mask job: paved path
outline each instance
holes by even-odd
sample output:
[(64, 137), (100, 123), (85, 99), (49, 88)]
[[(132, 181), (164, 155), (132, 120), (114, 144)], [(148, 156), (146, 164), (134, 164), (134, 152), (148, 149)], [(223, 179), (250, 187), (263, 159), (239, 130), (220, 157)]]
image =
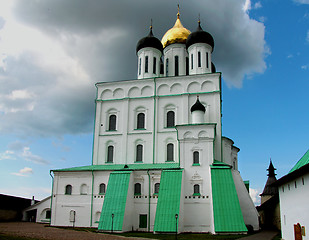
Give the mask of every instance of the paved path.
[(240, 238), (238, 239), (245, 240), (271, 240), (279, 233), (276, 231), (262, 231), (260, 232), (250, 236)]
[(37, 238), (47, 240), (106, 240), (140, 240), (144, 238), (129, 238), (125, 237), (106, 234), (89, 232), (72, 230), (51, 227), (47, 227), (43, 224), (34, 223), (26, 222), (11, 222), (7, 223), (0, 223), (0, 233), (16, 236)]

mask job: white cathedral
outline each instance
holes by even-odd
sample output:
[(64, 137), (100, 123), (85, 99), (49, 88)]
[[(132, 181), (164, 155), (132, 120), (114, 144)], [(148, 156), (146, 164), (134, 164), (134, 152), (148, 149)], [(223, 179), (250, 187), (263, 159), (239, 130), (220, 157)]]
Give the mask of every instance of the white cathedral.
[(199, 21), (197, 30), (192, 33), (181, 25), (178, 11), (176, 24), (165, 33), (161, 41), (154, 37), (151, 26), (149, 35), (139, 41), (136, 48), (137, 58), (137, 79), (114, 82), (101, 82), (96, 84), (97, 92), (92, 165), (54, 170), (51, 204), (51, 226), (62, 226), (93, 227), (101, 231), (123, 232), (128, 231), (149, 231), (158, 233), (179, 232), (208, 232), (213, 234), (224, 233), (246, 233), (247, 229), (259, 230), (258, 214), (238, 170), (237, 155), (239, 151), (231, 139), (222, 136), (221, 109), (221, 73), (216, 72), (212, 59), (214, 44), (213, 37), (207, 32), (202, 30)]

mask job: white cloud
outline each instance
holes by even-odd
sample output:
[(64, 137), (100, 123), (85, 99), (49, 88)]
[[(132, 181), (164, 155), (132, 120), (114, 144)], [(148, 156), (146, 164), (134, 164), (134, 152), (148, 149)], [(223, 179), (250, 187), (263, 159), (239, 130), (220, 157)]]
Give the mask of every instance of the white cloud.
[(261, 202), (260, 202), (261, 200), (259, 194), (260, 194), (258, 190), (256, 189), (249, 188), (249, 193), (252, 200), (257, 207), (258, 204), (259, 206)]
[(24, 147), (23, 151), (21, 155), (25, 160), (39, 164), (49, 164), (49, 162), (43, 158), (39, 156), (34, 154), (31, 152), (29, 147)]
[(256, 9), (262, 8), (262, 5), (260, 1), (255, 3), (253, 8)]
[(309, 0), (294, 0), (294, 2), (302, 4), (309, 4)]
[(303, 65), (302, 64), (301, 69), (306, 70), (308, 69), (309, 65), (308, 63), (307, 65)]
[(307, 30), (306, 39), (307, 42), (309, 42), (309, 30)]
[(0, 153), (0, 160), (14, 160), (16, 159), (14, 155), (14, 152), (9, 150), (4, 151), (6, 152)]
[(27, 167), (23, 167), (25, 168), (18, 170), (20, 171), (16, 173), (14, 172), (10, 174), (23, 177), (29, 177), (30, 174), (33, 174), (33, 172), (32, 168)]
[(243, 11), (246, 12), (250, 10), (251, 10), (251, 1), (249, 0), (245, 0), (245, 2), (243, 6)]
[[(0, 58), (0, 132), (25, 136), (61, 136), (65, 134), (78, 134), (91, 132), (93, 128), (95, 90), (94, 83), (101, 81), (107, 81), (133, 79), (136, 77), (136, 62), (135, 47), (138, 40), (147, 34), (148, 28), (145, 23), (149, 21), (151, 15), (154, 19), (154, 33), (159, 39), (174, 23), (177, 15), (172, 13), (174, 3), (161, 0), (155, 2), (134, 0), (129, 2), (122, 0), (120, 2), (104, 1), (91, 5), (81, 0), (51, 1), (24, 1), (16, 0), (13, 7), (5, 1), (0, 2)], [(215, 44), (213, 59), (218, 71), (222, 72), (224, 81), (230, 86), (241, 87), (244, 80), (257, 73), (262, 73), (266, 70), (265, 57), (269, 52), (264, 38), (265, 30), (264, 24), (251, 18), (248, 11), (251, 7), (251, 2), (235, 0), (201, 1), (193, 0), (193, 2), (184, 2), (182, 8), (181, 19), (185, 27), (192, 30), (196, 29), (196, 15), (201, 12), (202, 27), (214, 36)], [(161, 9), (163, 3), (167, 8)], [(80, 15), (86, 16), (81, 20)], [(258, 7), (257, 3), (252, 7)]]

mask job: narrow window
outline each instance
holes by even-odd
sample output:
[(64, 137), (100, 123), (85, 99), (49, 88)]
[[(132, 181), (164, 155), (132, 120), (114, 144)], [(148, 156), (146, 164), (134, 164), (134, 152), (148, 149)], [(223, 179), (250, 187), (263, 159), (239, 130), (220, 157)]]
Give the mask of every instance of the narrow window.
[(177, 56), (175, 56), (175, 76), (179, 76), (179, 57)]
[(86, 184), (82, 184), (80, 188), (80, 194), (83, 195), (87, 195), (87, 185)]
[(191, 54), (191, 69), (193, 69), (193, 54)]
[(194, 187), (194, 195), (200, 195), (200, 188), (199, 184), (195, 184)]
[(288, 190), (290, 190), (290, 184), (288, 184)]
[(51, 217), (51, 212), (52, 211), (48, 210), (47, 209), (45, 217), (46, 219), (50, 219)]
[(206, 52), (206, 68), (209, 68), (209, 59), (208, 52)]
[(70, 212), (70, 222), (75, 222), (76, 215), (76, 211), (72, 210)]
[(106, 185), (103, 183), (102, 182), (99, 186), (99, 193), (100, 195), (104, 195), (106, 191)]
[(172, 143), (168, 143), (170, 144), (167, 144), (167, 161), (174, 161), (174, 145)]
[(141, 195), (141, 184), (140, 183), (136, 183), (134, 186), (134, 195)]
[(145, 73), (148, 73), (148, 56), (146, 56), (145, 59)]
[(112, 163), (113, 162), (114, 148), (113, 146), (108, 146), (107, 161), (108, 163)]
[(186, 57), (186, 75), (189, 75), (189, 59), (190, 58)]
[(237, 162), (233, 161), (233, 170), (236, 170), (236, 163)]
[(302, 178), (302, 185), (304, 185), (304, 178)]
[(156, 63), (157, 65), (156, 61), (156, 57), (153, 57), (153, 74), (156, 74)]
[(174, 111), (168, 111), (167, 114), (167, 122), (166, 126), (169, 127), (174, 127), (175, 125), (175, 115)]
[(198, 67), (201, 67), (201, 53), (199, 50), (198, 55)]
[(70, 185), (66, 185), (65, 190), (65, 194), (67, 195), (71, 195), (72, 193), (72, 186)]
[(295, 180), (295, 188), (297, 188), (297, 182)]
[(136, 162), (142, 162), (143, 160), (143, 145), (140, 144), (136, 146)]
[(284, 192), (284, 185), (282, 188), (282, 192)]
[(109, 129), (107, 130), (112, 131), (116, 130), (116, 115), (112, 114), (114, 115), (110, 115), (109, 118)]
[(141, 75), (141, 58), (139, 58), (139, 67), (138, 72), (139, 70), (139, 75)]
[(145, 114), (143, 113), (138, 113), (137, 118), (137, 129), (145, 129)]
[(140, 214), (139, 217), (139, 228), (147, 228), (147, 214)]
[(159, 192), (160, 183), (156, 183), (154, 187), (154, 194), (158, 194)]
[(193, 154), (193, 164), (199, 164), (199, 152), (198, 151), (194, 151)]
[(168, 67), (169, 61), (167, 57), (166, 62), (166, 76), (168, 76), (169, 75), (168, 71)]

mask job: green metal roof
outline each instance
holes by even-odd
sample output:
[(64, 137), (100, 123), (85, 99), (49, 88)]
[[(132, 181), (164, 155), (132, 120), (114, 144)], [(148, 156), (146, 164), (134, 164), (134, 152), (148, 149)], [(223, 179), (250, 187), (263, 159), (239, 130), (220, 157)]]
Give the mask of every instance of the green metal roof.
[(309, 163), (309, 149), (303, 156), (290, 171), (289, 173), (290, 173), (300, 168)]
[[(105, 231), (110, 231), (113, 227), (113, 231), (121, 231), (122, 229), (124, 216), (126, 205), (127, 195), (130, 178), (131, 171), (117, 171), (111, 173), (109, 179), (103, 205), (99, 223), (98, 230)], [(112, 214), (114, 214), (113, 220), (112, 218)]]
[(107, 170), (105, 171), (111, 170), (109, 171), (120, 170), (135, 170), (162, 169), (179, 169), (179, 164), (177, 163), (167, 163), (149, 164), (138, 163), (134, 164), (126, 164), (128, 165), (122, 164), (116, 164), (96, 165), (91, 165), (78, 167), (59, 169), (53, 170), (51, 170), (55, 172), (84, 171), (102, 171)]
[(244, 222), (236, 190), (232, 175), (231, 168), (227, 166), (214, 164), (211, 167), (212, 190), (213, 198), (214, 224), (216, 233), (223, 232), (229, 233), (240, 232), (248, 232)]
[(180, 201), (181, 194), (182, 174), (182, 170), (163, 170), (161, 176), (160, 186), (157, 205), (154, 229), (155, 232), (176, 232), (176, 223), (175, 214), (179, 215)]

